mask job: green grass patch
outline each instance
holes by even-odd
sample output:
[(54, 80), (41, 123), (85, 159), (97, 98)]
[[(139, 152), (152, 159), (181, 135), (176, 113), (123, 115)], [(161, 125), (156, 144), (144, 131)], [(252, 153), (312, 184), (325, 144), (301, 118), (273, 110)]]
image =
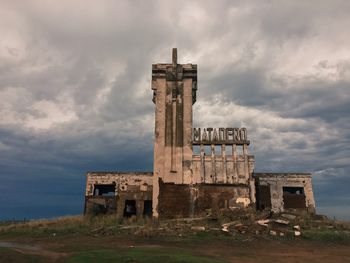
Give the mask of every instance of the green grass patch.
[(350, 244), (350, 234), (346, 232), (332, 229), (314, 229), (312, 230), (306, 230), (302, 232), (302, 235), (304, 239), (312, 240), (316, 241), (329, 242), (335, 243)]
[(192, 233), (185, 238), (188, 242), (193, 243), (208, 243), (214, 240), (218, 241), (235, 242), (240, 242), (246, 238), (248, 237), (243, 234), (237, 233), (225, 233), (221, 231), (204, 231), (202, 232)]
[(181, 263), (222, 263), (227, 261), (216, 258), (206, 257), (195, 255), (185, 251), (174, 249), (145, 248), (128, 248), (123, 250), (119, 249), (118, 250), (112, 249), (107, 249), (84, 251), (77, 253), (66, 260), (67, 263), (75, 263), (104, 262), (139, 263)]
[(45, 258), (39, 256), (33, 255), (21, 254), (23, 253), (18, 252), (8, 248), (0, 248), (0, 262), (9, 262), (16, 263), (14, 262), (23, 263), (38, 263), (45, 262)]

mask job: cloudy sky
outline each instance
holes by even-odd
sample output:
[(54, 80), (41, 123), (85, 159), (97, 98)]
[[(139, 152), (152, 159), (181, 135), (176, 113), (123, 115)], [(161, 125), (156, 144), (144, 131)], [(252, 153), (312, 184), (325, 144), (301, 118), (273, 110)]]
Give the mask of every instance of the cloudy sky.
[(350, 1), (325, 1), (164, 1), (32, 1), (0, 0), (0, 219), (15, 218), (39, 218), (82, 213), (86, 171), (127, 170), (152, 171), (154, 115), (151, 87), (151, 63), (171, 62), (171, 48), (177, 47), (179, 63), (198, 63), (198, 99), (194, 107), (194, 126), (247, 127), (251, 143), (250, 151), (256, 156), (256, 172), (312, 172), (316, 203), (319, 212), (341, 219), (350, 219), (350, 22)]

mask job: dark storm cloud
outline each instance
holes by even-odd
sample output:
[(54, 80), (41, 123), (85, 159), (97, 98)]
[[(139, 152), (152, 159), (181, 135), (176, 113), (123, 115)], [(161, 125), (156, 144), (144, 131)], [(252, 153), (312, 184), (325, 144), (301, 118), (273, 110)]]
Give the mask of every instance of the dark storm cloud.
[[(194, 121), (196, 126), (247, 126), (252, 143), (251, 151), (256, 157), (258, 171), (310, 171), (314, 173), (315, 194), (317, 203), (322, 211), (333, 205), (332, 213), (349, 218), (343, 211), (349, 197), (345, 185), (349, 182), (350, 128), (349, 89), (350, 79), (349, 68), (350, 54), (348, 50), (350, 39), (346, 31), (350, 24), (348, 14), (350, 7), (347, 1), (310, 1), (306, 3), (291, 1), (102, 1), (95, 3), (84, 1), (42, 2), (2, 1), (0, 10), (2, 39), (0, 43), (0, 144), (1, 189), (2, 211), (9, 211), (1, 217), (23, 216), (41, 217), (80, 212), (84, 187), (84, 173), (88, 170), (152, 170), (153, 105), (151, 87), (151, 63), (170, 62), (171, 48), (178, 47), (180, 63), (197, 63), (199, 70), (198, 100), (194, 107)], [(12, 201), (6, 195), (6, 189), (15, 189), (27, 197), (28, 202)], [(336, 187), (337, 193), (330, 196)]]

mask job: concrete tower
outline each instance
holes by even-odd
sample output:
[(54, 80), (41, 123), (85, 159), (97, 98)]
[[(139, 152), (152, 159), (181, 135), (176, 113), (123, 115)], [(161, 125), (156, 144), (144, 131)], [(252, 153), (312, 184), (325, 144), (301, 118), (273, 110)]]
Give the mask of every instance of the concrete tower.
[(177, 64), (177, 49), (174, 48), (172, 54), (172, 63), (168, 64), (152, 64), (152, 79), (153, 101), (155, 104), (155, 127), (154, 150), (154, 166), (153, 189), (153, 216), (158, 218), (158, 209), (159, 181), (161, 180), (166, 183), (185, 184), (192, 184), (192, 171), (192, 105), (196, 102), (197, 79), (197, 65), (189, 64)]

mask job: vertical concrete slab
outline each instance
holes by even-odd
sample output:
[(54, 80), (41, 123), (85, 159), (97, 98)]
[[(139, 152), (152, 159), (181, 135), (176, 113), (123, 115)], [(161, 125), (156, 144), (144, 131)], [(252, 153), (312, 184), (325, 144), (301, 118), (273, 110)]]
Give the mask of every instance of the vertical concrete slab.
[(197, 66), (190, 64), (177, 64), (177, 50), (173, 49), (172, 63), (166, 64), (154, 64), (152, 67), (152, 88), (154, 92), (155, 112), (156, 117), (155, 126), (154, 156), (153, 205), (153, 216), (158, 218), (159, 179), (165, 183), (186, 184), (193, 184), (192, 165), (192, 106), (195, 101), (196, 94), (197, 70)]

